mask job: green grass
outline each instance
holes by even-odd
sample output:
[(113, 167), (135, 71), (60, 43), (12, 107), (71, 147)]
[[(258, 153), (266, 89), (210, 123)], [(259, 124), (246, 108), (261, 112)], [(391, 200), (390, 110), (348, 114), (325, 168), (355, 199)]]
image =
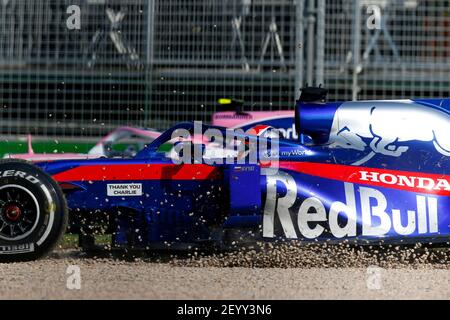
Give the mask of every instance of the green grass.
[[(61, 142), (49, 140), (47, 141), (33, 141), (32, 146), (35, 153), (86, 153), (96, 144), (92, 142), (72, 141), (68, 142), (68, 141)], [(4, 140), (0, 142), (0, 155), (2, 158), (5, 154), (26, 153), (28, 152), (28, 142), (19, 140)]]
[[(33, 141), (32, 145), (34, 153), (77, 153), (86, 154), (96, 143), (81, 141), (75, 139), (72, 141), (59, 142), (54, 140), (40, 141)], [(5, 154), (13, 154), (28, 153), (28, 141), (12, 140), (10, 141), (4, 140), (0, 142), (0, 157), (4, 157)], [(129, 143), (120, 143), (112, 145), (115, 151), (124, 151), (129, 145)], [(170, 150), (171, 145), (166, 146), (164, 145), (166, 149)], [(138, 148), (137, 143), (134, 147)]]
[(60, 243), (60, 247), (64, 249), (69, 249), (78, 248), (78, 235), (70, 234), (66, 234)]
[[(65, 234), (62, 240), (59, 245), (63, 249), (73, 249), (78, 248), (78, 235), (74, 234)], [(95, 236), (97, 245), (110, 245), (111, 243), (111, 235), (109, 234), (100, 234), (102, 235), (97, 235)]]

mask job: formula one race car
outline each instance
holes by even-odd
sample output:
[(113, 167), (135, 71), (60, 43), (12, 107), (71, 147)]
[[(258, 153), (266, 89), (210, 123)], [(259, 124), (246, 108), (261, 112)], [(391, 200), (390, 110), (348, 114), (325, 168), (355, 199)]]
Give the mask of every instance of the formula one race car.
[(222, 106), (221, 111), (215, 112), (212, 116), (212, 125), (235, 129), (242, 129), (245, 131), (250, 130), (257, 126), (264, 125), (270, 126), (278, 130), (281, 138), (295, 140), (297, 141), (306, 139), (302, 134), (298, 137), (294, 122), (295, 116), (294, 110), (261, 111), (244, 111), (244, 101), (230, 98), (220, 98), (218, 104)]
[[(325, 103), (326, 90), (319, 88), (305, 88), (296, 106), (295, 119), (297, 134), (307, 135), (315, 142), (311, 146), (287, 140), (235, 133), (220, 127), (204, 126), (193, 123), (182, 123), (168, 130), (130, 159), (67, 160), (32, 164), (5, 159), (0, 165), (0, 260), (22, 260), (39, 258), (53, 247), (64, 231), (68, 218), (71, 232), (90, 235), (99, 227), (112, 235), (113, 247), (142, 249), (165, 248), (186, 249), (202, 245), (229, 249), (238, 241), (272, 241), (276, 239), (297, 239), (303, 241), (353, 241), (357, 243), (407, 243), (428, 242), (449, 243), (450, 233), (450, 99), (345, 102), (341, 103)], [(187, 137), (200, 134), (212, 141), (223, 141), (223, 147), (236, 151), (223, 153), (225, 158), (216, 157), (203, 143), (191, 143)], [(179, 151), (175, 156), (160, 149), (163, 144), (178, 137), (180, 141), (173, 147)]]

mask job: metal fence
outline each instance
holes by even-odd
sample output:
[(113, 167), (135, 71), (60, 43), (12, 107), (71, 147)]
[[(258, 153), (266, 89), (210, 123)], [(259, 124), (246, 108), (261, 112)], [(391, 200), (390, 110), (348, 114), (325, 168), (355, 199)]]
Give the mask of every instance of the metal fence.
[(297, 15), (295, 2), (291, 0), (252, 0), (214, 1), (204, 0), (190, 1), (168, 0), (156, 2), (155, 11), (154, 56), (152, 68), (153, 78), (152, 117), (156, 122), (159, 118), (167, 122), (172, 122), (177, 119), (186, 120), (196, 119), (208, 121), (211, 113), (215, 110), (217, 98), (227, 96), (244, 99), (249, 109), (262, 108), (269, 110), (292, 107), (295, 78), (296, 24), (303, 19)]
[[(331, 89), (331, 99), (384, 99), (418, 97), (448, 97), (450, 92), (450, 2), (439, 0), (377, 0), (337, 1), (333, 0), (326, 3), (326, 22), (325, 76), (325, 85)], [(379, 23), (378, 28), (373, 28), (373, 9), (373, 5), (380, 9)]]
[[(148, 103), (150, 92), (150, 76), (147, 58), (148, 44), (148, 2), (143, 0), (115, 1), (87, 0), (11, 0), (0, 2), (0, 73), (1, 129), (4, 134), (29, 133), (53, 136), (99, 135), (119, 124), (145, 125)], [(80, 29), (69, 29), (66, 22), (70, 16), (66, 9), (74, 4), (80, 8)]]
[[(1, 131), (6, 135), (30, 133), (52, 136), (100, 135), (118, 125), (129, 124), (163, 129), (177, 121), (190, 120), (208, 121), (216, 108), (217, 99), (224, 96), (244, 99), (250, 110), (272, 110), (292, 108), (299, 89), (303, 84), (322, 84), (330, 90), (330, 100), (447, 96), (449, 92), (450, 46), (450, 1), (426, 0), (127, 0), (2, 0), (0, 4), (0, 89)], [(70, 30), (66, 24), (68, 17), (67, 8), (73, 5), (80, 7), (80, 29)]]

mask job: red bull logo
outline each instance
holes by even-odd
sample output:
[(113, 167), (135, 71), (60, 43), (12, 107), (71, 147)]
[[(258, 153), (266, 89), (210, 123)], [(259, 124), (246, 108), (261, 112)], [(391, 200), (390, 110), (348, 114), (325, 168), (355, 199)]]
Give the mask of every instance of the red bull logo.
[[(383, 237), (389, 234), (405, 236), (413, 234), (439, 234), (438, 215), (438, 197), (416, 194), (414, 204), (407, 208), (393, 208), (388, 205), (388, 200), (383, 192), (372, 187), (360, 186), (356, 187), (353, 183), (344, 182), (345, 201), (336, 201), (329, 203), (315, 196), (304, 199), (298, 207), (298, 187), (296, 181), (290, 174), (282, 172), (274, 176), (267, 177), (267, 190), (263, 221), (263, 236), (270, 238), (281, 236), (291, 239), (305, 238), (314, 239), (321, 237), (327, 229), (334, 238), (343, 238), (359, 236), (372, 236)], [(283, 196), (276, 191), (280, 184), (287, 190)], [(279, 221), (282, 232), (277, 233), (275, 226), (275, 218)], [(360, 226), (361, 233), (357, 234), (358, 226)], [(342, 217), (345, 217), (346, 222), (342, 223)]]

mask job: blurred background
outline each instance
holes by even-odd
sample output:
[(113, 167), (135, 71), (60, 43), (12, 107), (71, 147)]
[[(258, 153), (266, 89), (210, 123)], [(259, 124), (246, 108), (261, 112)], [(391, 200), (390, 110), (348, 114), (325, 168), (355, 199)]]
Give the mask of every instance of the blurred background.
[[(128, 125), (164, 129), (178, 121), (193, 120), (209, 121), (212, 113), (218, 110), (217, 99), (223, 97), (243, 98), (247, 110), (291, 110), (299, 93), (299, 88), (306, 84), (323, 86), (329, 89), (329, 100), (448, 97), (450, 90), (450, 1), (435, 0), (119, 0), (0, 0), (0, 93), (1, 131), (0, 154), (27, 149), (23, 136), (30, 133), (43, 151), (53, 152), (67, 140), (77, 141), (78, 151), (84, 152), (82, 141), (91, 141), (120, 125)], [(80, 15), (80, 28), (68, 28), (69, 6), (78, 6)]]

